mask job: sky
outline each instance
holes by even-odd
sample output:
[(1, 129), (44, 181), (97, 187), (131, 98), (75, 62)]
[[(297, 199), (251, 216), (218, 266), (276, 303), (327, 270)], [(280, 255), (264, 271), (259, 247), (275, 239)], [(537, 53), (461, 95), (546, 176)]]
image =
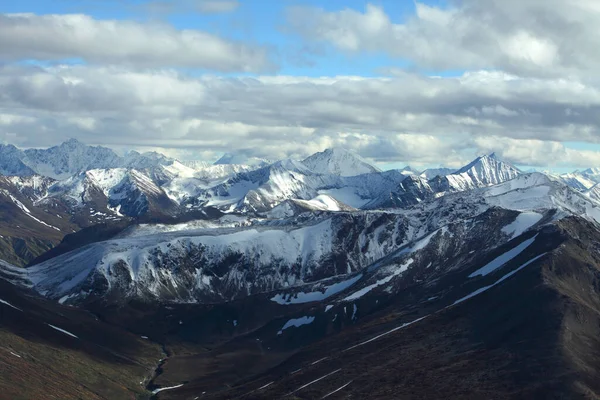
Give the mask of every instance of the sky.
[(494, 152), (505, 160), (524, 167), (565, 171), (600, 165), (600, 29), (600, 3), (596, 0), (383, 0), (368, 2), (353, 0), (149, 0), (0, 0), (0, 141), (23, 147), (48, 147), (73, 137), (89, 145), (103, 145), (119, 150), (159, 151), (180, 159), (216, 160), (224, 151), (271, 159), (301, 158), (329, 147), (346, 147), (384, 168), (408, 165), (419, 168), (443, 166), (458, 167), (481, 154)]

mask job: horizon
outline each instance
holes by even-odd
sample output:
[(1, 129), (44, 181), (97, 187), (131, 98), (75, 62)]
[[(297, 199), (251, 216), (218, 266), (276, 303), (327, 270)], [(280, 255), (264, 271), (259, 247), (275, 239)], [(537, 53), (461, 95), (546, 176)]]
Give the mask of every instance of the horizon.
[[(456, 171), (476, 160), (481, 157), (487, 156), (496, 158), (517, 168), (524, 173), (529, 173), (533, 172), (557, 174), (573, 173), (577, 173), (590, 168), (596, 168), (592, 165), (587, 167), (574, 170), (566, 169), (553, 169), (549, 168), (541, 169), (531, 166), (524, 166), (513, 164), (499, 156), (494, 152), (480, 154), (464, 164), (456, 168), (446, 166), (442, 165), (438, 166), (429, 166), (422, 168), (417, 168), (408, 164), (403, 165), (399, 164), (394, 164), (396, 165), (385, 169), (384, 164), (377, 163), (361, 155), (356, 151), (339, 146), (335, 147), (328, 147), (300, 158), (285, 158), (298, 161), (302, 161), (306, 158), (315, 154), (324, 152), (328, 150), (340, 149), (355, 154), (370, 164), (378, 168), (383, 172), (388, 171), (409, 169), (420, 174), (429, 169), (449, 169)], [(97, 144), (88, 144), (76, 138), (69, 138), (61, 142), (49, 146), (39, 147), (19, 147), (14, 144), (5, 142), (0, 144), (0, 146), (13, 146), (20, 150), (37, 149), (48, 149), (54, 147), (58, 147), (69, 142), (75, 142), (88, 147), (103, 147), (111, 150), (121, 157), (125, 156), (131, 152), (136, 152), (141, 154), (150, 153), (157, 153), (180, 162), (203, 162), (214, 166), (218, 161), (227, 156), (235, 156), (239, 155), (249, 158), (256, 158), (264, 161), (268, 163), (273, 163), (284, 159), (269, 159), (247, 156), (243, 153), (226, 152), (219, 154), (214, 160), (200, 159), (184, 159), (173, 157), (156, 150), (146, 151), (139, 151), (134, 149), (124, 150), (116, 149), (110, 146)]]

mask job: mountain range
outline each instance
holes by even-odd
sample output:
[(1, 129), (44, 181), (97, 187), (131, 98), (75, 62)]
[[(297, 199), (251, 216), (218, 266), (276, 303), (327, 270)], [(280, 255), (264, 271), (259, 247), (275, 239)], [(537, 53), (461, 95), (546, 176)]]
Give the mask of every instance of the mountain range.
[(402, 170), (382, 171), (349, 150), (328, 149), (301, 160), (263, 160), (228, 154), (215, 163), (180, 161), (154, 153), (129, 153), (121, 157), (111, 150), (71, 141), (45, 150), (20, 150), (13, 146), (0, 147), (0, 316), (2, 320), (0, 362), (6, 369), (0, 376), (0, 387), (8, 398), (157, 398), (161, 399), (472, 398), (598, 398), (600, 392), (600, 170), (592, 168), (563, 175), (522, 171), (493, 154), (482, 155), (460, 169)]

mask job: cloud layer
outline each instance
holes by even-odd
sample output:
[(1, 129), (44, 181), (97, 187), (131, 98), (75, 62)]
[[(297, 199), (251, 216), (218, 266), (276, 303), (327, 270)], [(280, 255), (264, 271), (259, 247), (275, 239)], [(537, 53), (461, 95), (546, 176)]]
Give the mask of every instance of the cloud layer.
[[(115, 20), (99, 20), (83, 14), (55, 15), (12, 14), (0, 16), (0, 61), (16, 61), (26, 59), (53, 61), (77, 59), (96, 64), (124, 65), (134, 67), (179, 67), (198, 68), (226, 72), (260, 72), (273, 68), (266, 47), (228, 40), (199, 30), (178, 30), (165, 24)], [(198, 7), (215, 7), (206, 2), (201, 2)]]
[(453, 0), (446, 9), (416, 2), (416, 14), (405, 22), (395, 23), (382, 7), (368, 3), (363, 11), (351, 9), (329, 12), (322, 9), (306, 7), (292, 7), (288, 13), (288, 21), (294, 30), (307, 39), (327, 42), (343, 50), (351, 52), (384, 52), (392, 56), (406, 59), (420, 67), (433, 70), (496, 69), (524, 76), (564, 76), (593, 74), (600, 66), (600, 54), (596, 50), (600, 41), (600, 33), (597, 28), (600, 18), (600, 6), (596, 0)]
[[(54, 143), (67, 137), (77, 137), (90, 142), (118, 146), (143, 146), (221, 151), (242, 150), (253, 155), (271, 157), (302, 156), (329, 146), (346, 146), (380, 162), (407, 161), (423, 164), (439, 164), (441, 159), (452, 165), (458, 165), (479, 152), (498, 150), (517, 163), (552, 166), (558, 160), (581, 166), (600, 163), (599, 153), (591, 152), (584, 157), (551, 147), (563, 141), (600, 142), (600, 91), (577, 80), (519, 78), (501, 73), (472, 72), (458, 78), (431, 78), (413, 74), (405, 74), (387, 78), (338, 77), (334, 78), (277, 77), (227, 78), (206, 76), (191, 78), (171, 70), (141, 72), (124, 68), (80, 66), (44, 68), (11, 66), (0, 69), (0, 107), (3, 111), (0, 123), (5, 141), (19, 140), (23, 146)], [(517, 151), (520, 146), (530, 150)]]

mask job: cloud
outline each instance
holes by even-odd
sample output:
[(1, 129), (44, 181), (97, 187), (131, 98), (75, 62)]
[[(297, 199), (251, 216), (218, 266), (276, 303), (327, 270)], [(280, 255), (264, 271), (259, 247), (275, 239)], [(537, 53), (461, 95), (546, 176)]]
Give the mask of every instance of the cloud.
[(152, 14), (158, 15), (178, 13), (182, 13), (197, 12), (203, 14), (219, 14), (232, 12), (238, 9), (240, 5), (239, 1), (233, 0), (179, 0), (169, 1), (158, 0), (140, 4), (144, 9)]
[(517, 164), (541, 167), (570, 167), (585, 168), (600, 165), (600, 152), (589, 150), (580, 150), (565, 147), (562, 143), (555, 141), (527, 140), (521, 140), (497, 137), (479, 137), (474, 140), (481, 151), (488, 152), (494, 151), (504, 159)]
[(195, 8), (203, 13), (224, 13), (231, 12), (237, 9), (240, 5), (238, 1), (224, 0), (195, 0)]
[(495, 151), (518, 163), (533, 165), (549, 165), (554, 161), (575, 165), (595, 161), (597, 152), (581, 153), (556, 149), (556, 143), (567, 141), (600, 143), (600, 92), (597, 87), (579, 80), (523, 78), (497, 72), (469, 72), (458, 78), (433, 78), (405, 73), (385, 78), (340, 77), (320, 78), (281, 76), (240, 77), (236, 78), (209, 76), (191, 77), (172, 70), (139, 71), (121, 67), (63, 66), (42, 68), (11, 65), (0, 69), (0, 140), (13, 141), (16, 134), (22, 146), (52, 145), (68, 137), (75, 137), (89, 143), (121, 147), (158, 147), (177, 151), (218, 152), (243, 150), (252, 155), (270, 158), (299, 157), (333, 146), (350, 147), (365, 156), (382, 163), (399, 162), (457, 166), (482, 152)]
[(368, 4), (363, 12), (348, 8), (336, 12), (312, 7), (292, 7), (288, 9), (287, 18), (290, 28), (307, 39), (329, 43), (342, 50), (350, 52), (384, 52), (392, 56), (407, 60), (419, 67), (429, 70), (496, 69), (523, 76), (593, 76), (600, 66), (600, 54), (596, 50), (600, 40), (598, 3), (594, 0), (459, 0), (454, 0), (444, 7), (430, 6), (416, 1), (415, 15), (400, 23), (394, 22), (381, 6)]
[[(78, 14), (60, 15), (6, 14), (0, 16), (0, 61), (8, 62), (29, 59), (52, 61), (71, 59), (81, 59), (89, 63), (121, 65), (146, 68), (167, 67), (182, 67), (197, 68), (225, 72), (258, 72), (274, 69), (267, 47), (224, 39), (218, 36), (197, 30), (178, 30), (171, 26), (165, 24), (115, 20), (99, 20), (87, 15)], [(208, 3), (202, 2), (198, 6), (209, 7)]]

